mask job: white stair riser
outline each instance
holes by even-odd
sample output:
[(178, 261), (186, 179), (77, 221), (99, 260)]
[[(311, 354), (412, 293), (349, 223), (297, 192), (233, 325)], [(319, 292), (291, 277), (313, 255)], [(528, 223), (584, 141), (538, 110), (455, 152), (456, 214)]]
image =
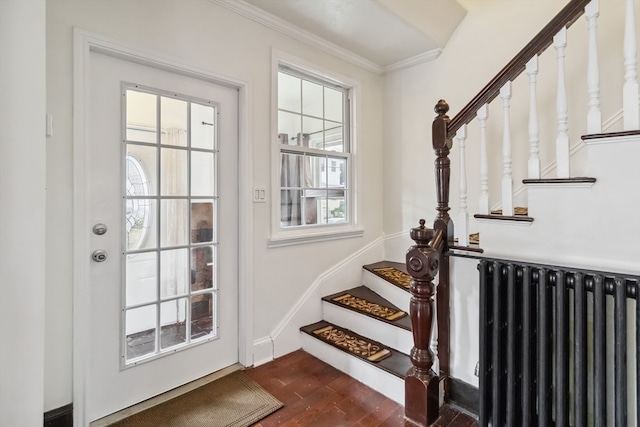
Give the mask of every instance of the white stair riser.
[(363, 270), (363, 285), (367, 287), (389, 301), (394, 305), (400, 309), (408, 312), (410, 304), (411, 297), (410, 293), (394, 285), (374, 274), (366, 270)]
[(375, 390), (398, 403), (404, 406), (404, 381), (396, 376), (387, 372), (360, 359), (306, 334), (301, 332), (302, 338), (303, 349), (307, 352)]
[(413, 338), (411, 332), (384, 322), (325, 301), (323, 301), (323, 319), (328, 322), (332, 323), (353, 331), (368, 338), (395, 349), (405, 354), (409, 354), (413, 346)]

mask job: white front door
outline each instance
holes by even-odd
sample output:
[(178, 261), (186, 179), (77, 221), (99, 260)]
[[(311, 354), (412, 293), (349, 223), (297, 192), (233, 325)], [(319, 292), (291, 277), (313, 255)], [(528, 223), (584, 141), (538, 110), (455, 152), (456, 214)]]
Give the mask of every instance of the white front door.
[(91, 253), (86, 255), (90, 273), (90, 340), (87, 344), (86, 418), (92, 421), (238, 362), (238, 130), (238, 90), (224, 86), (93, 52), (90, 57), (87, 163), (88, 212)]

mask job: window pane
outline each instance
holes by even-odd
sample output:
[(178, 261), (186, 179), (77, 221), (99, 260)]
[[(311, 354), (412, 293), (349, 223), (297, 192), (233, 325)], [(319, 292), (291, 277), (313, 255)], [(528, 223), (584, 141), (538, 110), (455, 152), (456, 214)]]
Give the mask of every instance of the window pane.
[(278, 108), (299, 113), (301, 112), (301, 80), (298, 78), (285, 73), (279, 72), (278, 77)]
[(215, 148), (214, 142), (215, 140), (215, 109), (210, 106), (206, 106), (198, 104), (191, 104), (191, 147), (212, 150)]
[(156, 305), (150, 305), (129, 310), (126, 311), (126, 332), (125, 336), (126, 348), (126, 359), (128, 360), (156, 352), (155, 351), (156, 331)]
[(210, 293), (197, 295), (192, 297), (191, 302), (191, 339), (197, 339), (212, 334), (215, 329), (213, 312), (214, 310), (214, 295)]
[(339, 91), (326, 87), (324, 88), (325, 100), (325, 105), (324, 114), (325, 119), (343, 123), (343, 93)]
[(294, 187), (299, 188), (302, 184), (303, 162), (303, 156), (289, 153), (282, 153), (281, 158), (281, 187), (286, 188)]
[(165, 196), (178, 195), (183, 196), (187, 196), (187, 152), (184, 150), (162, 148), (161, 153), (161, 194)]
[(186, 341), (186, 310), (187, 298), (181, 298), (179, 299), (161, 303), (160, 322), (161, 320), (161, 349), (165, 349), (171, 347), (182, 344)]
[(161, 201), (161, 247), (166, 247), (184, 245), (188, 243), (188, 201), (180, 199), (168, 199)]
[(303, 115), (309, 115), (321, 118), (323, 117), (323, 88), (321, 85), (307, 81), (303, 81), (302, 86), (303, 110)]
[(305, 168), (305, 187), (310, 188), (321, 188), (326, 187), (327, 170), (326, 165), (326, 157), (322, 156), (308, 156), (305, 160), (306, 163)]
[(326, 201), (326, 190), (306, 190), (305, 195), (304, 204), (305, 208), (304, 213), (305, 224), (309, 225), (326, 223), (326, 203), (322, 204), (325, 199)]
[(213, 197), (215, 194), (214, 153), (193, 151), (191, 154), (191, 196), (209, 196)]
[(325, 144), (324, 149), (328, 151), (344, 152), (348, 151), (345, 148), (343, 130), (344, 130), (343, 126), (338, 123), (333, 122), (325, 121)]
[(324, 149), (324, 139), (323, 130), (324, 126), (323, 121), (324, 120), (312, 118), (307, 117), (303, 117), (303, 133), (308, 136), (308, 142), (304, 141), (305, 145), (303, 146), (320, 149)]
[(346, 208), (346, 199), (343, 195), (343, 197), (330, 197), (328, 200), (328, 223), (343, 223), (347, 221)]
[(188, 291), (188, 279), (190, 275), (189, 261), (188, 257), (189, 253), (187, 248), (162, 251), (160, 258), (160, 276), (161, 298), (166, 298), (186, 294)]
[(301, 225), (301, 190), (281, 190), (281, 222), (282, 226), (290, 226)]
[(126, 140), (132, 141), (156, 143), (157, 127), (157, 95), (131, 90), (126, 90)]
[(301, 124), (301, 115), (289, 113), (281, 111), (278, 114), (278, 134), (282, 134), (287, 135), (282, 137), (281, 143), (289, 145), (298, 145), (296, 138), (298, 134), (302, 131)]
[(126, 255), (126, 275), (125, 279), (126, 299), (126, 307), (155, 301), (157, 297), (157, 256), (156, 252), (130, 254)]
[(336, 187), (343, 188), (346, 186), (347, 166), (347, 160), (343, 158), (337, 158), (329, 157), (329, 162), (328, 183), (328, 187)]
[(185, 101), (173, 98), (161, 97), (161, 144), (181, 146), (185, 147), (187, 139), (186, 137), (187, 121), (187, 102)]
[(157, 221), (157, 208), (155, 199), (125, 199), (125, 219), (126, 247), (127, 251), (134, 250), (155, 248), (157, 244)]
[(135, 157), (129, 154), (126, 157), (125, 202), (125, 224), (126, 244), (127, 250), (134, 250), (143, 248), (154, 247), (156, 242), (154, 225), (155, 223), (155, 207), (154, 200), (149, 198), (150, 194), (150, 181), (140, 161)]
[[(131, 157), (136, 161), (144, 173), (144, 177), (147, 184), (146, 187), (149, 196), (157, 195), (157, 180), (156, 176), (157, 168), (157, 149), (153, 147), (131, 144), (127, 144), (127, 158)], [(127, 176), (131, 176), (129, 168), (130, 164), (127, 160)]]
[(213, 288), (213, 263), (214, 259), (213, 255), (214, 251), (214, 246), (205, 246), (191, 249), (191, 292)]
[(214, 201), (195, 201), (191, 203), (191, 243), (195, 243), (214, 242), (214, 220), (213, 216), (214, 206)]

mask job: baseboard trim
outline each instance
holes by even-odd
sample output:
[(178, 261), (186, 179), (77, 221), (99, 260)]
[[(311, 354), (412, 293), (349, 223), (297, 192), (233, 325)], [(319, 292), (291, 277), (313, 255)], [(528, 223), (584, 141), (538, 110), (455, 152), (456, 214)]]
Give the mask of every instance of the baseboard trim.
[(44, 413), (44, 427), (73, 427), (73, 404), (69, 404), (62, 407), (48, 411)]
[(476, 387), (456, 378), (449, 378), (448, 383), (448, 392), (445, 400), (449, 403), (477, 417), (479, 412), (479, 389)]

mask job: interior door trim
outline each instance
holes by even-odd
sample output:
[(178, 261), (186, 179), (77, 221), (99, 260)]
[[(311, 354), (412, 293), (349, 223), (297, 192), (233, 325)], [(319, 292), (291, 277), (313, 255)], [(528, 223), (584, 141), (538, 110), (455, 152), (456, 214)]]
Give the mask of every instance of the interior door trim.
[(73, 195), (74, 199), (73, 214), (74, 225), (73, 234), (74, 252), (73, 307), (73, 417), (75, 426), (86, 426), (87, 360), (87, 343), (90, 337), (89, 323), (90, 315), (89, 309), (90, 293), (86, 284), (89, 283), (90, 241), (91, 226), (86, 205), (88, 198), (86, 183), (87, 167), (88, 115), (85, 110), (89, 107), (90, 60), (92, 52), (101, 53), (131, 62), (237, 89), (238, 93), (238, 178), (239, 194), (238, 217), (238, 287), (239, 363), (245, 366), (253, 365), (253, 310), (253, 276), (253, 215), (251, 207), (252, 158), (250, 146), (251, 136), (251, 83), (198, 68), (156, 52), (140, 49), (79, 28), (74, 28), (73, 47), (73, 139)]

